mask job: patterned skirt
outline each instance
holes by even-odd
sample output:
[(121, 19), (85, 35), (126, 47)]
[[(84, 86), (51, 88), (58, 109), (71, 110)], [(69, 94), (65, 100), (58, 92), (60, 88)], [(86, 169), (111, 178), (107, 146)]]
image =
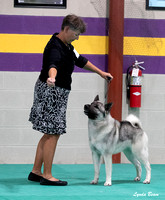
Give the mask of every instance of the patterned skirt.
[(41, 81), (38, 79), (35, 85), (33, 106), (32, 106), (30, 115), (29, 120), (33, 125), (33, 129), (34, 129), (46, 134), (58, 134), (60, 135), (66, 133), (66, 112), (69, 93), (70, 91), (56, 86), (54, 87), (50, 87), (45, 83)]

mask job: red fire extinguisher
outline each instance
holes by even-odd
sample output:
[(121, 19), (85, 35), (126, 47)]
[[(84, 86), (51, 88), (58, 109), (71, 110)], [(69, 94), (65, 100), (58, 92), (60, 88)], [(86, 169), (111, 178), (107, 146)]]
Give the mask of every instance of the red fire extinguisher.
[(127, 79), (126, 77), (127, 83), (127, 96), (130, 101), (130, 107), (141, 107), (141, 95), (142, 79), (142, 71), (141, 69), (145, 70), (146, 69), (139, 65), (145, 63), (143, 62), (139, 62), (136, 60), (134, 64), (127, 69)]

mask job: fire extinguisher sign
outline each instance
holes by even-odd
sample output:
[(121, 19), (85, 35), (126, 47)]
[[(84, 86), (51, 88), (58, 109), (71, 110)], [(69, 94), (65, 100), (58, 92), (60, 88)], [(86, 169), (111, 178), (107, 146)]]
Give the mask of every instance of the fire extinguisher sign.
[(142, 83), (142, 79), (140, 75), (139, 77), (139, 69), (137, 68), (133, 68), (132, 72), (131, 77), (130, 85), (141, 85)]
[(139, 69), (137, 68), (133, 68), (132, 72), (132, 76), (137, 77), (138, 77), (139, 71)]

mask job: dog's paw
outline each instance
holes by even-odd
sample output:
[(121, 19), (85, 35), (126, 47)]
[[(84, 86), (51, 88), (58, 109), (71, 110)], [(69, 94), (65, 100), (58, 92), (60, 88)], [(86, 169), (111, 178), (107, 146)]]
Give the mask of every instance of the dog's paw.
[(150, 184), (150, 181), (146, 179), (142, 182), (145, 184)]
[(134, 180), (135, 182), (136, 180), (136, 182), (141, 180), (140, 177), (136, 177)]
[(111, 181), (106, 181), (104, 184), (104, 186), (111, 186), (112, 185)]
[(98, 180), (93, 180), (89, 183), (93, 185), (94, 185), (98, 184)]

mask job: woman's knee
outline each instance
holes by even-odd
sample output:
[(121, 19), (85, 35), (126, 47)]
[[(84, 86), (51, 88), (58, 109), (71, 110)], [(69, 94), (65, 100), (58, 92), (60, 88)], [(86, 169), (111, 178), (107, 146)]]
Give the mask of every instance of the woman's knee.
[(44, 134), (44, 138), (47, 140), (56, 140), (57, 141), (59, 139), (60, 135), (54, 134)]

